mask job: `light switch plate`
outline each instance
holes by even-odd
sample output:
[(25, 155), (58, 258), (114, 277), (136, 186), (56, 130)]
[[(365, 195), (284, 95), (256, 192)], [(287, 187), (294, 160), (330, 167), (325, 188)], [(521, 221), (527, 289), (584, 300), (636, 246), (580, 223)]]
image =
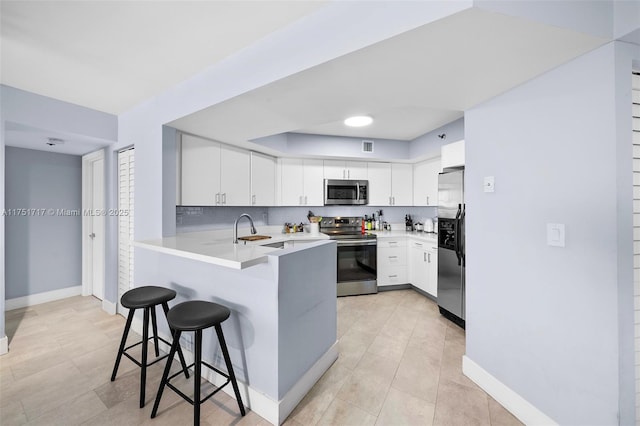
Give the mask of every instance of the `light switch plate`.
[(494, 176), (486, 176), (488, 177), (484, 177), (484, 192), (494, 192), (495, 188), (495, 185)]
[(565, 225), (556, 223), (547, 223), (547, 244), (550, 246), (561, 247), (565, 247)]

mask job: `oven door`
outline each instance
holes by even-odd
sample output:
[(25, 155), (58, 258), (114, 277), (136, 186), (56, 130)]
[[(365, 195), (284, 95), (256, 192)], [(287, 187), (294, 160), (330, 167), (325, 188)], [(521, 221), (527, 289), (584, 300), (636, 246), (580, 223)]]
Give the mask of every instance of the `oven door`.
[(338, 240), (337, 245), (337, 272), (338, 296), (366, 294), (377, 293), (377, 240)]

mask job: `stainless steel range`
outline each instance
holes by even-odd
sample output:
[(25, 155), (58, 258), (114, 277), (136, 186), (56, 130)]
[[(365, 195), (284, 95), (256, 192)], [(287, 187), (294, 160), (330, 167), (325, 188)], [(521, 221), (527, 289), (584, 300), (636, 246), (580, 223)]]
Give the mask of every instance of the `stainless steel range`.
[(376, 235), (368, 233), (362, 233), (361, 229), (362, 217), (324, 217), (320, 223), (320, 231), (337, 241), (337, 295), (342, 296), (368, 294), (377, 293), (377, 244)]

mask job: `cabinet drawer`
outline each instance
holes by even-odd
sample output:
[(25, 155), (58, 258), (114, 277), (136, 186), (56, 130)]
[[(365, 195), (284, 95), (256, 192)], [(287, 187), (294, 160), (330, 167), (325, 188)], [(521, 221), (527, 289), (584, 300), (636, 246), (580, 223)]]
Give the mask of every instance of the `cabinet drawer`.
[(378, 286), (404, 284), (408, 283), (407, 274), (407, 270), (406, 266), (393, 266), (389, 267), (378, 269), (377, 280)]
[(377, 259), (378, 267), (393, 266), (399, 266), (407, 264), (407, 260), (406, 247), (388, 247), (386, 248), (378, 248)]
[(377, 245), (378, 249), (383, 248), (406, 247), (406, 238), (396, 238), (398, 239), (390, 238), (379, 238), (377, 242)]

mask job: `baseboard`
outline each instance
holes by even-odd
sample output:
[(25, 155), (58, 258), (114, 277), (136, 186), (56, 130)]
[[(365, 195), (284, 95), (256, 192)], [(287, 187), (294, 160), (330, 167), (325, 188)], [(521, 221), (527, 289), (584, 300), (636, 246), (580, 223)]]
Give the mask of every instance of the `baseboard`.
[(522, 422), (528, 425), (557, 425), (557, 423), (500, 381), (493, 376), (465, 355), (462, 364), (463, 373), (479, 386)]
[[(335, 342), (289, 391), (280, 401), (275, 401), (259, 391), (238, 380), (238, 386), (244, 405), (269, 422), (274, 425), (281, 425), (302, 399), (338, 357), (338, 342)], [(226, 379), (222, 376), (209, 369), (204, 369), (203, 378), (217, 386), (222, 385)], [(134, 317), (131, 328), (138, 334), (142, 334), (142, 320)], [(187, 365), (193, 362), (194, 357), (191, 351), (183, 347), (183, 352)], [(222, 390), (235, 400), (235, 395), (232, 386), (226, 386)], [(160, 341), (159, 346), (164, 353), (169, 352), (169, 346)], [(171, 341), (171, 337), (161, 334), (167, 341)]]
[(82, 295), (82, 286), (74, 286), (57, 290), (30, 295), (6, 300), (5, 303), (5, 311), (36, 305), (75, 296)]
[(103, 311), (104, 311), (111, 315), (115, 315), (116, 314), (117, 304), (106, 300), (107, 299), (103, 299), (102, 302), (102, 307)]
[(397, 284), (395, 285), (390, 285), (378, 286), (378, 292), (393, 291), (398, 290), (411, 289), (413, 285), (409, 284)]
[(4, 337), (0, 338), (0, 355), (4, 355), (4, 354), (8, 353), (8, 337), (5, 335)]

